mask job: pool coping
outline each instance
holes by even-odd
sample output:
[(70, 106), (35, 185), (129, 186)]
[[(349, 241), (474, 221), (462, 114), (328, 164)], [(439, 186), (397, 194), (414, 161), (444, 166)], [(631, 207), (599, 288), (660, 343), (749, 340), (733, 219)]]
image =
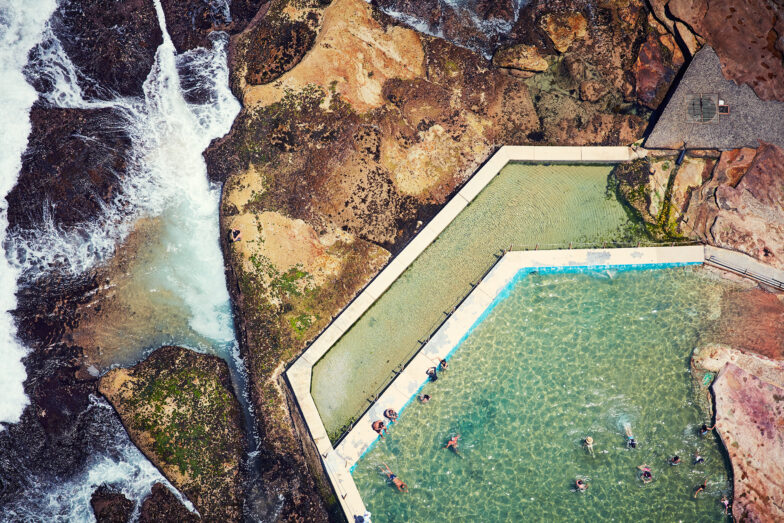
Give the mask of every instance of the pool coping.
[(286, 371), (285, 375), (309, 432), (319, 453), (347, 520), (353, 522), (353, 516), (364, 513), (364, 505), (348, 470), (343, 468), (335, 458), (335, 452), (310, 392), (313, 367), (319, 360), (365, 312), (495, 177), (509, 162), (556, 163), (619, 163), (647, 157), (647, 149), (624, 146), (502, 146), (479, 168), (463, 186), (409, 243), (322, 332)]

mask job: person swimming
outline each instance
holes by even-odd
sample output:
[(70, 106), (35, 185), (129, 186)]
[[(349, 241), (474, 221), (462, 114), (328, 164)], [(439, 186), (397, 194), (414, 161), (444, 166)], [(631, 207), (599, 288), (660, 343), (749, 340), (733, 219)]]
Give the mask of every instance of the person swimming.
[(722, 496), (721, 501), (722, 504), (724, 508), (724, 514), (728, 514), (728, 513), (730, 509), (730, 503), (726, 496)]
[(698, 494), (703, 491), (707, 488), (707, 478), (706, 478), (703, 483), (703, 484), (696, 487), (695, 488), (694, 498), (697, 498)]
[(669, 459), (669, 461), (670, 465), (674, 465), (672, 466), (679, 465), (681, 462), (680, 456), (676, 455)]
[(588, 486), (588, 485), (583, 479), (579, 478), (575, 480), (575, 483), (576, 487), (579, 492), (583, 492), (587, 490)]
[(696, 452), (695, 455), (694, 461), (694, 465), (700, 464), (704, 463), (705, 459), (698, 453), (700, 452)]
[(383, 413), (386, 418), (393, 422), (397, 420), (398, 416), (398, 414), (394, 409), (390, 408), (388, 408)]
[(452, 437), (446, 444), (444, 448), (446, 449), (450, 449), (451, 448), (455, 453), (455, 454), (459, 455), (458, 443), (459, 437), (460, 439), (460, 434), (456, 434), (458, 435)]
[(430, 367), (426, 372), (427, 376), (429, 377), (431, 381), (436, 381), (438, 378), (437, 372), (437, 368), (435, 367)]
[(418, 398), (421, 403), (427, 403), (432, 398), (427, 394), (421, 394), (423, 395), (419, 395)]
[(653, 479), (651, 469), (646, 465), (644, 464), (637, 467), (641, 472), (640, 477), (644, 484), (650, 483)]
[(625, 423), (624, 426), (625, 433), (627, 437), (627, 446), (630, 448), (637, 448), (637, 442), (633, 434), (630, 423)]
[(441, 370), (445, 370), (448, 368), (448, 364), (446, 360), (445, 359), (441, 359), (439, 363), (439, 369)]
[(389, 468), (386, 463), (383, 463), (385, 470), (383, 468), (382, 472), (386, 474), (388, 478), (397, 488), (400, 492), (409, 493), (407, 485), (394, 474)]
[(708, 425), (703, 423), (698, 432), (700, 436), (703, 436), (707, 435), (710, 431), (714, 429), (715, 425), (710, 427), (706, 426)]
[(594, 456), (594, 450), (593, 445), (594, 439), (590, 436), (589, 436), (584, 439), (583, 445), (586, 450), (593, 456)]
[(378, 433), (383, 440), (384, 436), (384, 431), (386, 431), (386, 427), (384, 421), (382, 420), (378, 420), (374, 422), (373, 421), (372, 428), (373, 430)]

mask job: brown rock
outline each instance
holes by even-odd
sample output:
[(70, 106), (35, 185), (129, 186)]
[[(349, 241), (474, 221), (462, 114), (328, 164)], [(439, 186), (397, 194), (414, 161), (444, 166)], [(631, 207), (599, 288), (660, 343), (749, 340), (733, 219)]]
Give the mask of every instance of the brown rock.
[(585, 101), (592, 102), (592, 103), (597, 101), (608, 92), (605, 84), (599, 81), (593, 80), (588, 80), (580, 84), (580, 98)]
[(714, 48), (721, 61), (723, 74), (735, 82), (748, 84), (762, 100), (784, 100), (784, 61), (782, 55), (784, 48), (780, 35), (784, 34), (784, 5), (776, 0), (739, 1), (731, 0), (671, 0), (667, 5), (674, 16), (683, 21)]
[(582, 13), (575, 12), (573, 13), (554, 13), (546, 14), (540, 21), (540, 26), (547, 34), (556, 50), (560, 53), (565, 53), (570, 47), (575, 40), (585, 37), (587, 33), (587, 22)]
[(779, 296), (759, 289), (731, 291), (721, 299), (721, 311), (719, 320), (716, 324), (715, 332), (711, 333), (711, 338), (744, 352), (756, 354), (772, 359), (784, 360), (784, 304)]
[(689, 157), (682, 163), (677, 172), (673, 183), (671, 195), (672, 209), (676, 216), (679, 216), (688, 200), (691, 190), (700, 186), (705, 180), (704, 173), (710, 173), (713, 163), (700, 158), (693, 158)]
[(174, 522), (181, 523), (194, 523), (201, 520), (198, 516), (187, 509), (167, 487), (160, 483), (157, 483), (153, 485), (150, 495), (144, 501), (142, 505), (139, 520), (140, 523)]
[(758, 150), (750, 148), (742, 148), (722, 152), (714, 174), (715, 179), (720, 183), (729, 185), (735, 187), (746, 172), (750, 166)]
[(520, 44), (501, 49), (495, 53), (491, 62), (498, 67), (516, 69), (524, 71), (538, 72), (547, 70), (549, 64), (539, 53), (538, 49), (534, 45)]
[(666, 57), (663, 48), (669, 50), (660, 39), (665, 39), (665, 36), (658, 36), (650, 33), (640, 48), (635, 66), (636, 94), (639, 101), (652, 109), (657, 108), (664, 98), (675, 75), (678, 67), (677, 61), (683, 62), (682, 55), (669, 53)]
[(729, 362), (721, 371), (712, 386), (716, 407), (716, 429), (732, 462), (734, 482), (733, 493), (733, 518), (737, 521), (783, 521), (784, 515), (784, 389), (764, 381)]
[(97, 523), (125, 523), (130, 521), (134, 506), (133, 502), (125, 497), (122, 493), (111, 488), (106, 485), (101, 485), (92, 494), (90, 501)]
[(688, 50), (689, 54), (692, 56), (699, 50), (700, 46), (696, 36), (694, 34), (686, 25), (681, 22), (675, 22), (675, 28), (676, 32), (683, 42)]
[(220, 358), (177, 347), (162, 347), (130, 369), (114, 368), (100, 379), (99, 390), (117, 411), (132, 441), (195, 506), (201, 515), (208, 520), (239, 521), (242, 513), (242, 479), (241, 464), (245, 448), (242, 414), (233, 391), (227, 364)]

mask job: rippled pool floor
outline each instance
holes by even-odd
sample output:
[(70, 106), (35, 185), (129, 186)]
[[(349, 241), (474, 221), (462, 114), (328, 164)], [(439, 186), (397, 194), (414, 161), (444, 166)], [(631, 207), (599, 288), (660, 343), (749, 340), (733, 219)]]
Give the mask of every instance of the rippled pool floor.
[[(423, 390), (433, 398), (429, 404), (411, 404), (390, 431), (357, 465), (353, 475), (374, 521), (598, 521), (706, 521), (723, 519), (720, 497), (729, 492), (728, 474), (715, 437), (699, 438), (697, 428), (707, 419), (706, 398), (692, 382), (688, 359), (701, 334), (706, 335), (718, 315), (720, 294), (731, 285), (695, 269), (679, 268), (618, 273), (533, 275), (523, 278), (452, 356), (449, 370)], [(383, 461), (410, 486), (411, 494), (399, 494), (378, 471)], [(637, 465), (650, 465), (656, 480), (645, 486), (636, 478)], [(627, 449), (623, 426), (629, 422), (639, 442), (638, 449)], [(450, 436), (459, 433), (461, 458), (442, 448)], [(580, 445), (588, 434), (595, 439), (596, 457), (589, 456)], [(586, 494), (572, 491), (575, 477), (585, 477), (590, 485)], [(708, 490), (694, 500), (693, 491), (707, 478)], [(668, 459), (675, 454), (682, 456), (683, 464), (670, 467)], [(702, 465), (691, 465), (696, 451), (706, 459)]]

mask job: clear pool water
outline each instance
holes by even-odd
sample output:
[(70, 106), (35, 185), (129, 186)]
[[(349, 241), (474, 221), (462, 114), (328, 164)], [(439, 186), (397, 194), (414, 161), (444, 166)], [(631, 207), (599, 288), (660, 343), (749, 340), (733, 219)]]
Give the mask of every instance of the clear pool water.
[[(691, 379), (688, 357), (702, 333), (708, 333), (719, 312), (719, 297), (731, 284), (691, 268), (572, 274), (528, 275), (521, 280), (451, 356), (449, 369), (422, 391), (433, 396), (428, 404), (411, 403), (383, 441), (378, 441), (357, 465), (353, 475), (374, 521), (707, 521), (723, 519), (720, 497), (729, 492), (728, 473), (714, 436), (698, 437), (697, 428), (709, 418), (704, 394)], [(399, 494), (378, 471), (383, 461), (409, 485), (411, 494)], [(643, 463), (651, 468), (656, 480), (645, 486), (637, 477), (635, 468)], [(461, 458), (442, 448), (450, 436), (459, 433)], [(629, 422), (640, 446), (628, 450), (623, 426)], [(572, 491), (576, 477), (586, 478), (590, 487), (584, 494)], [(593, 436), (596, 456), (590, 456), (581, 446), (584, 436)], [(707, 478), (708, 490), (694, 500), (693, 491)], [(682, 456), (683, 464), (671, 467), (667, 461), (674, 454)], [(702, 465), (691, 465), (696, 451), (706, 459)]]
[(568, 243), (636, 240), (638, 236), (619, 202), (605, 193), (611, 165), (549, 165), (509, 164), (422, 254), (313, 369), (312, 394), (328, 432), (334, 437), (341, 432), (340, 428), (367, 406), (367, 398), (394, 377), (393, 370), (406, 361), (419, 347), (417, 340), (425, 338), (462, 296), (470, 291), (470, 282), (477, 280), (494, 259), (494, 254), (511, 245), (516, 247), (555, 244), (565, 247)]

